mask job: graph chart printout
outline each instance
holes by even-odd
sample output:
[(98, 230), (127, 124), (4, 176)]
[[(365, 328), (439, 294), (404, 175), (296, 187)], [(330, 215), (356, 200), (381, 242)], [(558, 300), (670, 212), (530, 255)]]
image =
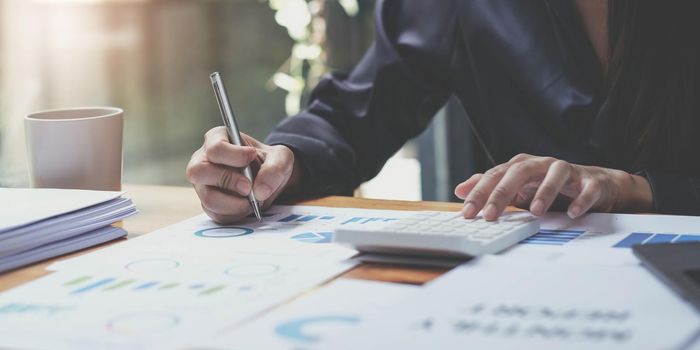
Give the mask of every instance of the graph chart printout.
[(234, 348), (249, 349), (292, 350), (301, 348), (308, 349), (321, 349), (323, 341), (342, 333), (351, 332), (370, 315), (397, 303), (416, 292), (419, 288), (415, 286), (381, 282), (346, 279), (336, 281), (275, 310), (250, 323), (236, 329), (191, 343), (192, 348), (230, 349)]
[(191, 263), (183, 256), (173, 270), (153, 271), (154, 266), (172, 268), (173, 264), (153, 259), (134, 260), (118, 270), (89, 267), (59, 271), (30, 283), (0, 294), (0, 348), (107, 348), (150, 349), (156, 345), (171, 348), (181, 347), (188, 341), (198, 336), (206, 337), (252, 317), (310, 289), (349, 269), (353, 264), (333, 263), (317, 259), (281, 258), (229, 259), (222, 257), (217, 261), (197, 260), (198, 265), (209, 265), (208, 269), (190, 270), (183, 269)]
[(233, 225), (218, 225), (210, 220), (205, 214), (122, 243), (85, 255), (54, 264), (49, 268), (52, 270), (89, 265), (123, 265), (127, 258), (148, 257), (158, 258), (163, 257), (180, 258), (184, 256), (201, 259), (214, 259), (221, 256), (252, 255), (264, 256), (315, 257), (334, 262), (343, 261), (355, 255), (356, 251), (348, 247), (331, 243), (334, 228), (346, 225), (379, 225), (412, 214), (406, 211), (376, 210), (303, 206), (274, 206), (266, 212), (261, 223), (251, 217)]
[(402, 303), (369, 318), (350, 332), (329, 340), (322, 348), (343, 350), (358, 349), (464, 349), (464, 345), (477, 349), (673, 349), (689, 341), (700, 326), (700, 319), (692, 309), (644, 270), (637, 267), (619, 267), (592, 265), (574, 265), (543, 263), (523, 263), (522, 259), (493, 256), (483, 258), (456, 269), (432, 282)]

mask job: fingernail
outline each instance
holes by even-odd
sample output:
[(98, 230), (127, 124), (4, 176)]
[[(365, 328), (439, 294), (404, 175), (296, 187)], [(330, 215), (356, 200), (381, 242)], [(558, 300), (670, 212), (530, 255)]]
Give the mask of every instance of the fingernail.
[(484, 218), (488, 220), (492, 220), (496, 219), (498, 213), (496, 208), (495, 205), (491, 204), (489, 204), (484, 211)]
[(248, 195), (251, 189), (251, 185), (249, 181), (241, 179), (237, 182), (235, 187), (237, 192), (242, 195)]
[(543, 214), (544, 208), (544, 203), (542, 200), (538, 199), (531, 204), (530, 211), (535, 215), (539, 216)]
[(581, 208), (578, 206), (573, 206), (567, 211), (567, 215), (572, 219), (574, 219), (578, 217), (581, 213)]
[(468, 218), (473, 218), (476, 214), (476, 207), (473, 202), (468, 202), (465, 206), (462, 211), (463, 215)]
[(259, 184), (255, 189), (255, 193), (254, 193), (257, 200), (261, 201), (265, 200), (271, 195), (272, 191), (272, 190), (269, 186), (264, 184)]

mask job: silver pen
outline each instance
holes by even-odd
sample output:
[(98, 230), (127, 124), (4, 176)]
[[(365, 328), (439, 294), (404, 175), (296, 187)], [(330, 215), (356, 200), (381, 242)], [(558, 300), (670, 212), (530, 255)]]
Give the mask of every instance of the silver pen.
[[(211, 81), (217, 100), (220, 112), (224, 123), (227, 129), (230, 143), (240, 146), (245, 146), (240, 134), (232, 108), (231, 108), (227, 93), (221, 76), (218, 72), (214, 72), (210, 76)], [(255, 196), (251, 188), (248, 198), (251, 206), (258, 221), (261, 222), (262, 218), (259, 204), (255, 197)], [(253, 185), (254, 181), (253, 173), (249, 165), (242, 170), (244, 175)]]

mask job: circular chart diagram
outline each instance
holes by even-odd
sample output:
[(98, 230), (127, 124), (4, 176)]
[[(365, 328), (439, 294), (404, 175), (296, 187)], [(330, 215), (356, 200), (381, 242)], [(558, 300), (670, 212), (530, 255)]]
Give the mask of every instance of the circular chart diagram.
[(228, 226), (226, 227), (220, 227), (208, 228), (196, 231), (194, 234), (199, 237), (210, 238), (227, 238), (243, 236), (250, 234), (254, 232), (254, 230), (246, 227)]
[(164, 312), (144, 311), (119, 315), (111, 319), (107, 322), (106, 327), (109, 331), (120, 333), (132, 334), (145, 333), (150, 333), (164, 331), (172, 328), (176, 326), (180, 323), (180, 318), (176, 315)]
[(179, 262), (175, 260), (167, 258), (151, 258), (147, 259), (136, 260), (128, 263), (124, 266), (125, 269), (130, 271), (147, 272), (152, 272), (172, 270), (180, 266)]
[(224, 270), (224, 273), (229, 276), (240, 278), (252, 278), (263, 277), (267, 276), (272, 275), (280, 271), (280, 266), (276, 264), (268, 263), (243, 263), (231, 266)]
[(331, 243), (333, 236), (333, 232), (307, 232), (292, 236), (291, 239), (304, 243)]
[(306, 343), (314, 342), (322, 339), (322, 335), (329, 330), (354, 325), (361, 321), (360, 317), (348, 315), (322, 315), (303, 318), (293, 320), (280, 324), (275, 329), (275, 333), (279, 336), (294, 341)]

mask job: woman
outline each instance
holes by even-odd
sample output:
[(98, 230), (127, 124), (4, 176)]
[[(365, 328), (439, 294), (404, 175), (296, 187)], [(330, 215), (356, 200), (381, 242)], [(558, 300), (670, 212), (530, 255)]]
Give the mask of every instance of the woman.
[[(346, 194), (378, 173), (385, 161), (410, 138), (419, 134), (450, 95), (459, 97), (493, 167), (482, 174), (476, 174), (455, 188), (456, 195), (465, 200), (463, 215), (469, 219), (483, 209), (486, 219), (495, 220), (509, 203), (526, 208), (540, 216), (554, 205), (562, 205), (573, 219), (589, 211), (648, 212), (700, 215), (700, 162), (696, 161), (700, 91), (700, 39), (699, 3), (691, 0), (527, 0), (388, 0), (377, 2), (376, 41), (351, 74), (327, 76), (314, 91), (306, 110), (281, 122), (263, 144), (247, 136), (250, 148), (227, 145), (223, 128), (212, 129), (188, 166), (187, 174), (200, 197), (205, 211), (218, 222), (235, 221), (251, 212), (245, 196), (251, 190), (268, 205), (281, 193), (313, 195)], [(263, 159), (255, 184), (248, 182), (237, 169), (258, 158)]]

